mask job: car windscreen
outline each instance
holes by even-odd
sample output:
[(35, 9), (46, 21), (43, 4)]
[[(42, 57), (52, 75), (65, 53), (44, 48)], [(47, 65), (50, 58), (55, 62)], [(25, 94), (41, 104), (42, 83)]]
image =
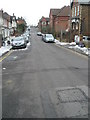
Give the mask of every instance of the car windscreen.
[(48, 38), (52, 38), (54, 36), (50, 35), (45, 36)]
[(20, 41), (24, 39), (21, 38), (17, 38), (12, 41)]

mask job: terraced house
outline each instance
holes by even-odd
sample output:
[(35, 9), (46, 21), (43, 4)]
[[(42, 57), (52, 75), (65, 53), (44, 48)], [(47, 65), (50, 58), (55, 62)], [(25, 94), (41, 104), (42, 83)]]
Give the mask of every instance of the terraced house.
[(83, 41), (81, 40), (83, 40), (83, 36), (90, 36), (90, 0), (73, 0), (71, 4), (72, 15), (71, 16), (71, 24), (72, 28), (71, 32), (71, 36), (74, 41), (76, 35), (77, 37), (78, 35), (79, 40)]
[(13, 13), (13, 16), (11, 16), (6, 12), (5, 12), (2, 10), (0, 10), (0, 47), (2, 43), (2, 39), (3, 40), (10, 37), (10, 34), (11, 36), (14, 32), (14, 30), (16, 30), (17, 25), (16, 21), (15, 17), (16, 18)]

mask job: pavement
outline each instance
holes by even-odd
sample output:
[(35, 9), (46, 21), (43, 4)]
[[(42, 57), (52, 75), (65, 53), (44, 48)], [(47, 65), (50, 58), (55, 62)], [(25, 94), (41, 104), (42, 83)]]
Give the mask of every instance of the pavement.
[(2, 46), (0, 49), (0, 56), (2, 56), (6, 53), (10, 51), (12, 47), (11, 45), (4, 45), (6, 46)]
[(77, 43), (73, 42), (69, 43), (61, 42), (57, 41), (59, 40), (55, 40), (55, 44), (59, 45), (66, 48), (74, 51), (87, 56), (90, 56), (90, 48), (82, 47), (81, 47), (75, 44)]

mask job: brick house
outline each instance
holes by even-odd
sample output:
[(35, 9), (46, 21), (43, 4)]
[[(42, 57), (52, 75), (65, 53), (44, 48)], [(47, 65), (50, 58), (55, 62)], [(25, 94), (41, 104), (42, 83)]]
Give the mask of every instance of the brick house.
[(49, 18), (42, 16), (42, 17), (39, 21), (39, 30), (43, 33), (48, 33), (50, 31), (49, 28)]
[(10, 29), (9, 28), (11, 24), (10, 21), (10, 15), (8, 13), (4, 12), (3, 12), (2, 16), (3, 20), (2, 27), (2, 32), (3, 38), (6, 38), (10, 36)]
[(53, 33), (54, 33), (55, 27), (55, 22), (54, 24), (55, 19), (57, 16), (57, 14), (62, 10), (60, 9), (50, 9), (49, 17), (50, 19), (50, 32)]
[(16, 18), (13, 13), (13, 16), (11, 16), (6, 12), (5, 12), (2, 10), (0, 10), (0, 47), (2, 43), (2, 38), (4, 41), (7, 37), (7, 39), (10, 38), (11, 33), (14, 31), (14, 28), (15, 30), (17, 25), (16, 20), (13, 19)]
[(17, 24), (21, 25), (19, 24), (25, 24), (26, 26), (26, 21), (21, 17), (20, 19), (18, 16), (17, 23)]
[(69, 31), (70, 27), (70, 6), (65, 6), (63, 7), (62, 7), (60, 11), (57, 15), (54, 20), (54, 27), (56, 35), (60, 36), (61, 40), (62, 38), (62, 34), (63, 34)]
[(90, 21), (89, 23), (90, 17), (90, 0), (84, 0), (86, 1), (82, 0), (73, 0), (71, 4), (71, 12), (72, 10), (71, 15), (71, 27), (72, 25), (71, 33), (71, 37), (74, 42), (75, 35), (76, 36), (77, 35), (80, 41), (81, 39), (82, 41), (82, 37), (85, 36), (90, 36)]
[(10, 34), (10, 32), (11, 28), (10, 30), (11, 26), (10, 16), (7, 12), (3, 12), (3, 10), (0, 10), (0, 47), (2, 44), (2, 40), (7, 39), (5, 38), (9, 38)]

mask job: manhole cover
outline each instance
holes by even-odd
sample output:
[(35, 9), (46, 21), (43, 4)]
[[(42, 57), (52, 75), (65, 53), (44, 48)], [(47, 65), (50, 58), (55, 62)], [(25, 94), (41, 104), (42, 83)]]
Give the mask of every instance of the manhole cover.
[(60, 102), (64, 103), (71, 102), (77, 102), (88, 101), (88, 99), (86, 95), (81, 89), (77, 88), (71, 88), (67, 89), (59, 90), (57, 92), (58, 97), (60, 101)]

